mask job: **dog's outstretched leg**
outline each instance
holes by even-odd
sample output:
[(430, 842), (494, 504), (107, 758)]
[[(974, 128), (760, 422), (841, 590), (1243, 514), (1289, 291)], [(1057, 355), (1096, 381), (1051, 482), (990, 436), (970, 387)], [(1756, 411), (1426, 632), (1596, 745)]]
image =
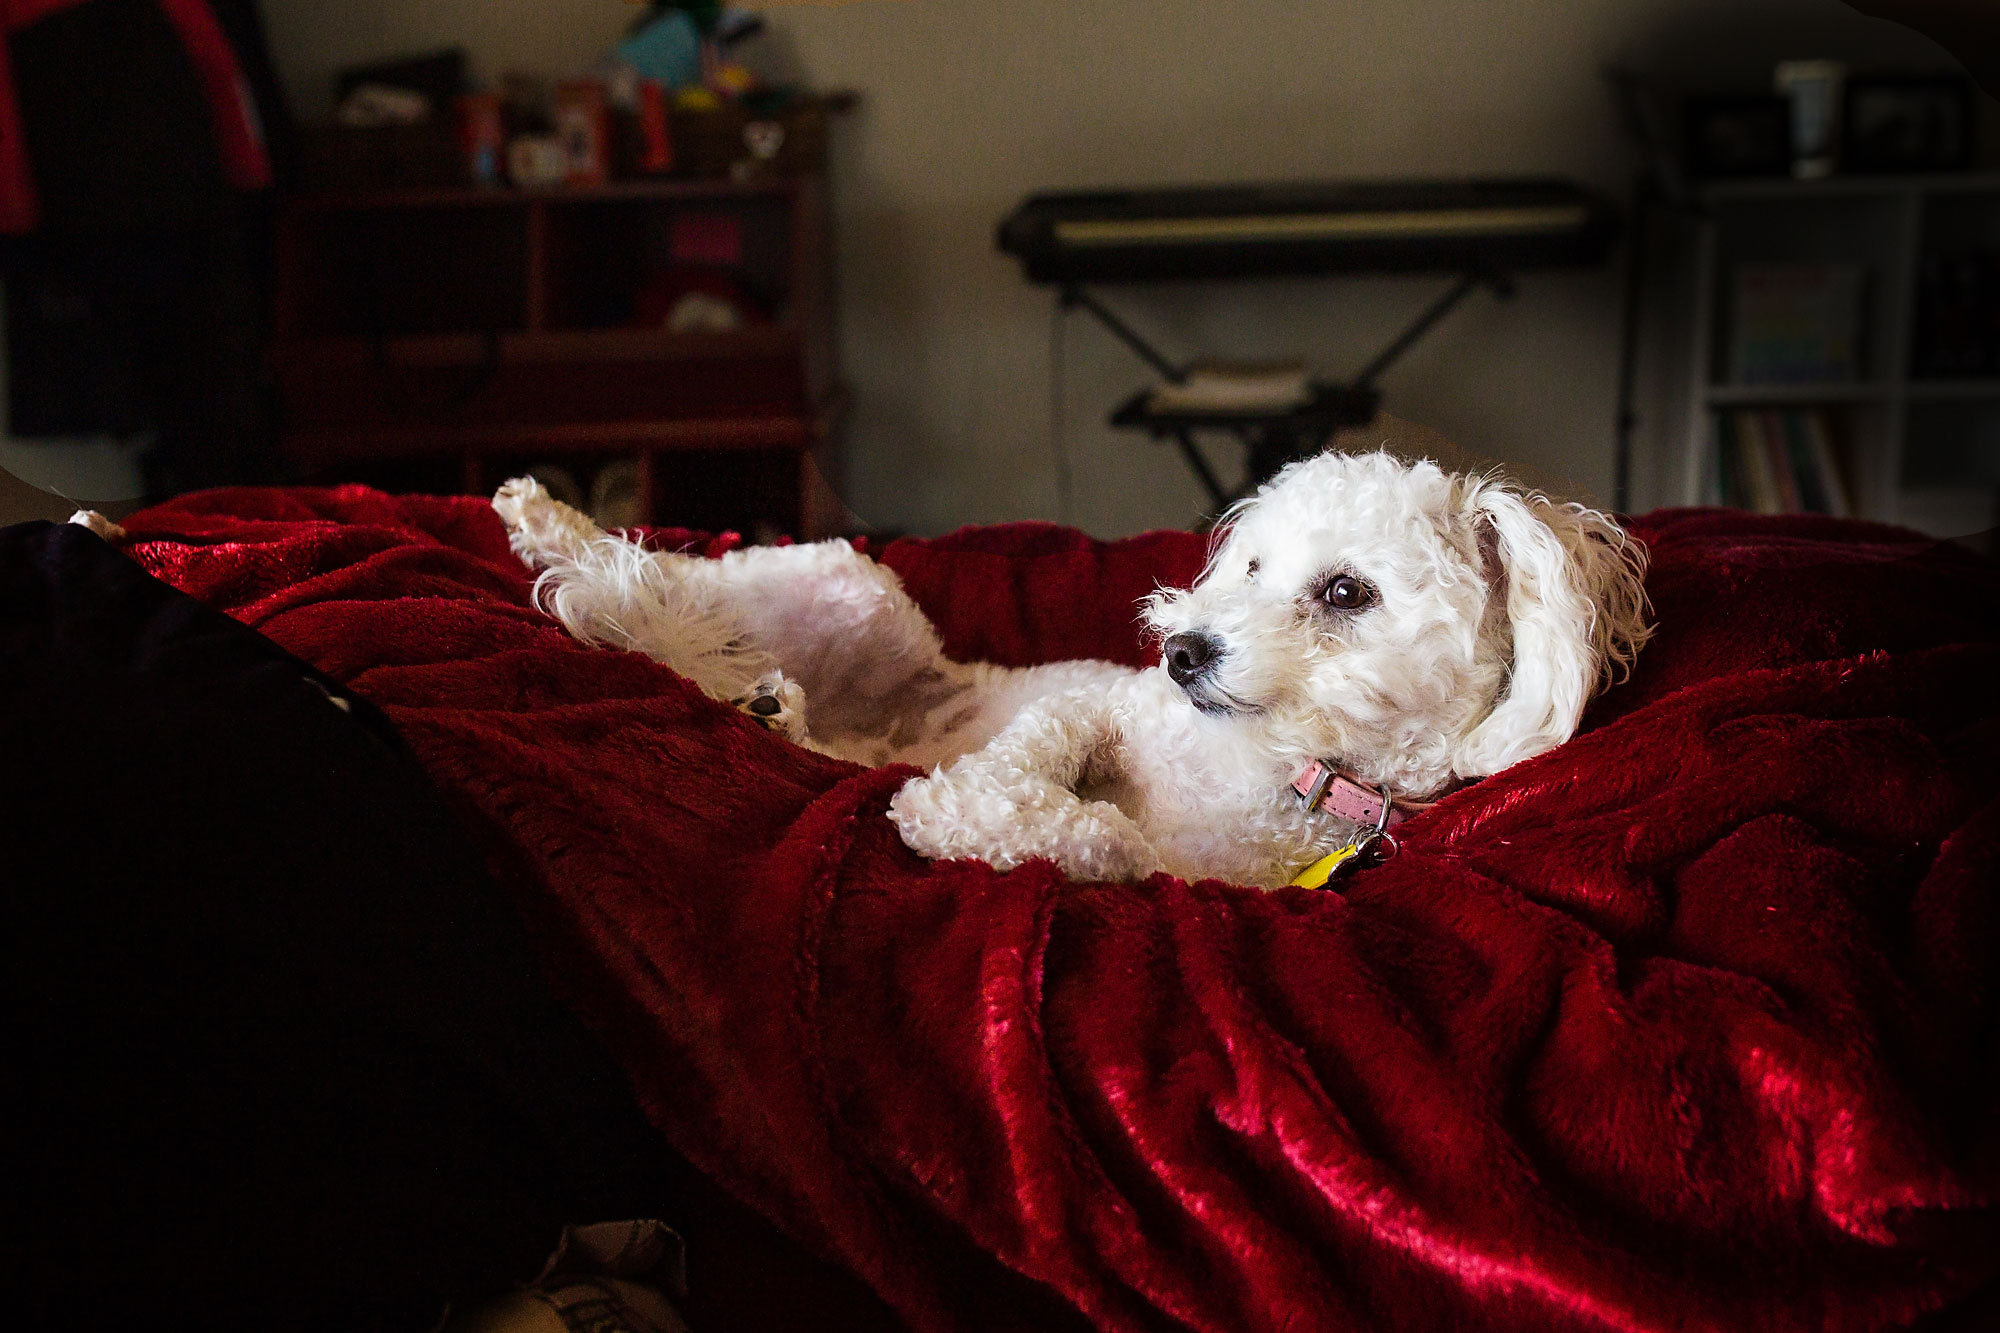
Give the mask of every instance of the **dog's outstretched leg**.
[(492, 502), (507, 529), (511, 548), (531, 567), (541, 570), (536, 586), (536, 601), (581, 640), (642, 652), (690, 679), (712, 698), (731, 703), (766, 727), (808, 746), (804, 691), (778, 671), (775, 661), (746, 641), (719, 588), (714, 562), (674, 553), (654, 552), (601, 530), (589, 517), (552, 497), (536, 480), (523, 477), (505, 483)]
[(510, 548), (533, 568), (558, 558), (573, 559), (580, 557), (591, 542), (606, 535), (589, 517), (556, 499), (535, 478), (524, 476), (507, 481), (497, 490), (491, 504), (507, 530)]
[(785, 705), (774, 728), (796, 736), (799, 699), (811, 700), (813, 730), (830, 751), (873, 764), (902, 756), (901, 746), (921, 746), (975, 702), (976, 671), (945, 659), (939, 636), (893, 572), (840, 541), (742, 548), (715, 560), (647, 551), (601, 531), (587, 517), (554, 500), (531, 478), (504, 484), (492, 503), (508, 527), (513, 550), (542, 572), (537, 591), (539, 603), (584, 641), (640, 650), (695, 680), (717, 699), (750, 701), (759, 681), (779, 672), (803, 693), (773, 693)]

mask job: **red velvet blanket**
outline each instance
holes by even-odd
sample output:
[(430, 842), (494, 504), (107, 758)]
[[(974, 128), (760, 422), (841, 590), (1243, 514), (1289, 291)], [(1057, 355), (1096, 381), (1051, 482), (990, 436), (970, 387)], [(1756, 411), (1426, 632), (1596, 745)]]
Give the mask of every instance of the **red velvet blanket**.
[[(663, 1133), (731, 1193), (863, 1278), (912, 1325), (928, 1328), (1094, 1326), (1119, 1329), (1852, 1329), (1894, 1326), (1965, 1299), (2000, 1267), (2000, 578), (1990, 564), (1885, 528), (1685, 510), (1644, 519), (1660, 635), (1570, 745), (1462, 791), (1408, 826), (1402, 854), (1335, 893), (1198, 884), (1072, 885), (1040, 863), (1010, 873), (915, 858), (881, 816), (907, 769), (863, 770), (791, 748), (639, 656), (581, 648), (527, 605), (525, 580), (483, 504), (341, 492), (212, 492), (135, 517), (138, 559), (384, 705), (518, 894), (561, 987), (618, 1054)], [(1175, 533), (1104, 544), (1033, 524), (892, 545), (885, 553), (958, 653), (1018, 662), (1079, 653), (1142, 660), (1131, 604), (1154, 583), (1191, 577), (1203, 543)]]

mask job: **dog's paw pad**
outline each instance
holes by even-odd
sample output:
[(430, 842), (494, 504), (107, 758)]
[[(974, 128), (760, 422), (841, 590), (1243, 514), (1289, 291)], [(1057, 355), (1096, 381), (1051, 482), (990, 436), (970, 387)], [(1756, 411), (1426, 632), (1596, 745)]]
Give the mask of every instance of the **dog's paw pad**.
[(523, 476), (509, 480), (499, 487), (491, 503), (505, 525), (512, 530), (521, 526), (529, 508), (545, 494), (540, 484), (532, 477)]
[(757, 681), (748, 694), (731, 701), (732, 705), (768, 730), (776, 731), (797, 743), (804, 744), (805, 728), (803, 713), (804, 699), (802, 688), (777, 673)]
[(561, 501), (532, 476), (523, 476), (504, 483), (496, 492), (491, 504), (507, 532), (510, 548), (531, 566), (548, 566), (565, 559), (574, 559), (593, 542), (604, 536), (587, 516)]

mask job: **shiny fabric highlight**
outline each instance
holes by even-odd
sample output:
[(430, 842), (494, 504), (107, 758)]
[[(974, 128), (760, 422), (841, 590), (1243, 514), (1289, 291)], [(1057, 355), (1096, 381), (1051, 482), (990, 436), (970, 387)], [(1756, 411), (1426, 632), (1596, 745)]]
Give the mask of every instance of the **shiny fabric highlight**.
[[(616, 1052), (661, 1132), (732, 1193), (864, 1278), (912, 1327), (952, 1329), (1867, 1329), (1897, 1327), (1969, 1300), (2000, 1266), (2000, 580), (1991, 564), (1889, 528), (1678, 510), (1639, 519), (1661, 631), (1630, 680), (1600, 699), (1574, 742), (1458, 792), (1401, 828), (1402, 853), (1325, 891), (1199, 884), (1069, 885), (1043, 863), (1010, 873), (913, 857), (881, 814), (908, 769), (863, 770), (791, 748), (637, 656), (583, 649), (527, 605), (527, 584), (490, 512), (474, 499), (395, 499), (353, 488), (192, 496), (127, 519), (137, 559), (160, 576), (242, 619), (387, 709), (516, 896), (560, 990)], [(1082, 653), (1144, 661), (1131, 606), (1155, 582), (1191, 579), (1204, 543), (1179, 533), (1102, 544), (1040, 524), (894, 543), (884, 553), (960, 654), (1015, 662)]]

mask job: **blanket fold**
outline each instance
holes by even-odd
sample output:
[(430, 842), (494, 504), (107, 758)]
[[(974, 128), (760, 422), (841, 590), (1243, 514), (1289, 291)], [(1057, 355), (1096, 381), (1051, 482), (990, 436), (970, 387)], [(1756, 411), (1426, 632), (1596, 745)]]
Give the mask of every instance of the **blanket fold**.
[[(1876, 1329), (1966, 1302), (2000, 1267), (2000, 708), (2000, 575), (1970, 554), (1872, 525), (1676, 510), (1642, 518), (1660, 634), (1570, 744), (1458, 792), (1405, 827), (1401, 853), (1331, 892), (1205, 883), (1071, 884), (1042, 862), (1003, 875), (975, 862), (926, 863), (903, 847), (882, 812), (909, 769), (864, 770), (790, 747), (640, 656), (582, 648), (528, 605), (528, 582), (482, 503), (343, 490), (209, 492), (130, 518), (136, 559), (372, 699), (393, 719), (510, 885), (563, 995), (612, 1048), (661, 1132), (730, 1192), (864, 1279), (911, 1325), (925, 1328), (1286, 1329)], [(1043, 524), (893, 543), (883, 552), (958, 654), (1019, 663), (1081, 654), (1144, 663), (1133, 603), (1200, 570), (1203, 539), (1171, 532), (1104, 544)], [(722, 540), (659, 532), (653, 540), (714, 554)]]

